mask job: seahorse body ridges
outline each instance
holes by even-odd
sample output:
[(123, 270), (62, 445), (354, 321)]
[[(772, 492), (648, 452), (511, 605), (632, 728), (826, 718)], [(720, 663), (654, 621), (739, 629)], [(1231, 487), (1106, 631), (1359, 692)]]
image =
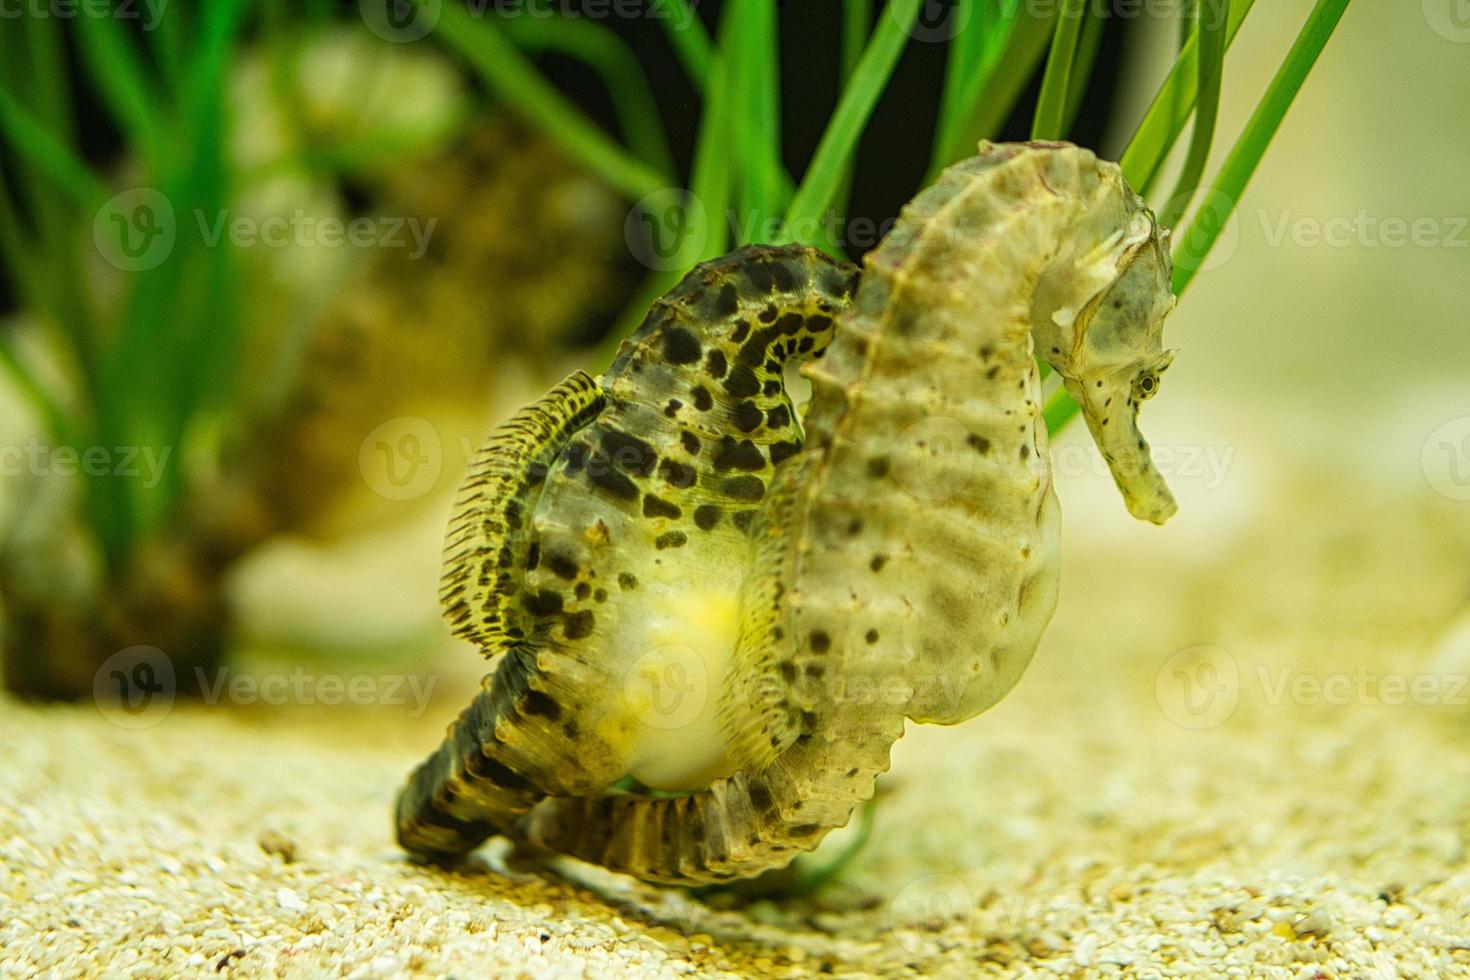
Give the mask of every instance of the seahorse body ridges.
[[(741, 753), (744, 764), (684, 797), (598, 793), (552, 796), (527, 811), (515, 830), (544, 846), (652, 880), (693, 883), (757, 874), (809, 849), (869, 797), (906, 720), (951, 723), (971, 717), (1003, 697), (1025, 669), (1056, 603), (1059, 510), (1052, 487), (1035, 354), (1047, 360), (1074, 394), (1133, 514), (1162, 523), (1175, 507), (1136, 427), (1137, 404), (1154, 393), (1171, 357), (1161, 346), (1161, 323), (1172, 307), (1166, 237), (1114, 166), (1066, 144), (981, 145), (979, 156), (954, 166), (909, 205), (883, 244), (867, 257), (860, 289), (823, 360), (803, 369), (813, 385), (804, 450), (778, 467), (753, 526), (752, 557), (741, 586), (741, 625), (729, 683), (720, 693), (720, 719), (730, 744), (770, 748)], [(761, 712), (731, 710), (740, 698), (761, 703)]]

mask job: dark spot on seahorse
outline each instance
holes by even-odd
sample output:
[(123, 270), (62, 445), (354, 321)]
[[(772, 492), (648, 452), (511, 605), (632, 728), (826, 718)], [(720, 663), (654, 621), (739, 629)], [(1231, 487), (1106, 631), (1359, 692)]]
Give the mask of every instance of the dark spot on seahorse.
[(913, 311), (906, 309), (902, 309), (893, 312), (892, 328), (898, 336), (908, 336), (913, 334), (917, 327), (917, 318)]
[(831, 643), (829, 635), (825, 632), (820, 630), (811, 631), (809, 638), (810, 647), (814, 653), (821, 654), (826, 653), (830, 648)]
[(604, 588), (597, 588), (593, 594), (594, 600), (599, 603), (605, 603), (608, 598), (608, 591)]
[(745, 319), (741, 319), (736, 322), (731, 334), (731, 341), (738, 344), (744, 341), (751, 329), (751, 323)]
[(790, 411), (786, 405), (782, 404), (771, 408), (766, 413), (766, 422), (769, 427), (774, 428), (779, 428), (784, 427), (790, 423), (791, 419)]
[(820, 824), (809, 823), (807, 824), (802, 824), (791, 827), (789, 832), (791, 836), (798, 837), (810, 836), (820, 830)]
[(679, 409), (682, 408), (683, 403), (677, 399), (670, 399), (667, 403), (664, 409), (664, 414), (671, 418), (675, 417)]
[(693, 516), (696, 526), (705, 531), (713, 529), (720, 520), (721, 512), (718, 506), (710, 504), (703, 504), (695, 509)]
[(1121, 299), (1114, 299), (1112, 302), (1112, 306), (1114, 309), (1118, 309), (1122, 308), (1123, 303)]
[(1022, 461), (1030, 457), (1030, 449), (1029, 445), (1023, 444), (1019, 448), (1019, 456)]
[(543, 692), (533, 688), (527, 690), (519, 705), (520, 712), (524, 715), (545, 717), (553, 721), (559, 719), (561, 715), (561, 707), (554, 698)]
[(986, 374), (986, 378), (990, 380), (995, 379), (999, 371), (999, 365), (994, 365), (987, 370)]
[(648, 517), (657, 517), (678, 518), (683, 515), (681, 508), (652, 494), (645, 494), (643, 500), (643, 514)]
[(748, 532), (756, 512), (749, 510), (745, 510), (734, 513), (732, 517), (732, 522), (735, 527), (743, 533)]
[(725, 436), (714, 453), (713, 463), (716, 468), (724, 470), (759, 470), (765, 467), (766, 459), (751, 440), (736, 441), (733, 437)]
[(865, 639), (868, 644), (875, 644), (879, 638), (879, 632), (875, 629), (869, 629), (865, 634)]
[(771, 444), (768, 448), (771, 464), (776, 465), (796, 454), (801, 450), (801, 443), (797, 441), (784, 441)]
[(788, 683), (794, 682), (798, 675), (796, 665), (790, 661), (782, 661), (779, 666), (779, 672), (782, 678)]
[(717, 379), (723, 378), (727, 371), (728, 365), (724, 352), (718, 349), (712, 349), (706, 357), (706, 370), (713, 377)]
[(576, 561), (568, 556), (561, 554), (547, 554), (544, 559), (549, 570), (559, 577), (568, 580), (576, 579), (579, 567)]
[(513, 499), (507, 502), (504, 513), (505, 520), (508, 527), (512, 529), (519, 529), (521, 526), (521, 521), (522, 509), (519, 501)]
[(774, 810), (774, 800), (768, 788), (762, 781), (752, 780), (748, 785), (748, 794), (753, 807), (764, 814)]
[(726, 478), (720, 485), (722, 490), (729, 496), (735, 499), (757, 501), (764, 497), (765, 485), (758, 477), (748, 475)]
[(884, 566), (888, 559), (886, 555), (880, 554), (875, 554), (870, 561), (870, 567), (873, 572), (879, 572)]
[(609, 455), (616, 466), (628, 472), (635, 473), (646, 477), (651, 474), (657, 461), (657, 454), (650, 444), (639, 438), (618, 430), (609, 428), (604, 431), (600, 440), (603, 451)]
[(767, 324), (772, 323), (780, 316), (779, 309), (776, 305), (770, 304), (763, 309), (758, 315), (758, 319), (762, 322)]
[(789, 335), (797, 334), (802, 330), (806, 320), (800, 313), (790, 312), (783, 315), (775, 325), (775, 329), (781, 333)]
[(528, 549), (526, 563), (527, 570), (534, 570), (539, 566), (540, 558), (540, 546), (539, 542), (532, 542)]
[(701, 448), (701, 444), (698, 438), (691, 432), (686, 430), (680, 432), (680, 442), (684, 449), (691, 455), (697, 454)]
[(589, 457), (586, 472), (589, 482), (617, 498), (628, 500), (637, 500), (638, 490), (633, 481), (613, 468), (613, 461), (605, 455), (594, 451)]
[(688, 540), (687, 535), (681, 531), (674, 530), (666, 532), (658, 536), (655, 540), (655, 547), (659, 550), (682, 547)]
[(856, 776), (858, 772), (858, 768), (851, 768), (846, 772), (846, 776), (849, 778)]
[(779, 395), (782, 389), (782, 381), (778, 379), (771, 379), (764, 382), (762, 386), (762, 393), (768, 397), (773, 397)]
[(632, 573), (626, 572), (620, 572), (617, 577), (618, 585), (625, 591), (630, 591), (637, 588), (637, 579)]
[(991, 445), (989, 440), (985, 437), (974, 434), (967, 435), (967, 442), (978, 453), (982, 455), (988, 454)]
[(833, 327), (833, 320), (831, 316), (825, 315), (813, 315), (807, 319), (807, 329), (813, 333), (820, 335), (831, 331)]
[(850, 536), (855, 536), (860, 533), (863, 527), (863, 523), (861, 519), (854, 517), (849, 522), (846, 527), (846, 533)]
[(807, 353), (812, 350), (815, 345), (815, 338), (811, 336), (804, 336), (797, 345), (796, 350), (799, 353)]
[(686, 489), (693, 486), (697, 478), (697, 474), (693, 467), (672, 459), (664, 459), (659, 466), (664, 478), (670, 485), (680, 489)]
[(797, 275), (786, 262), (778, 261), (772, 264), (772, 272), (776, 287), (783, 292), (791, 292), (797, 288), (799, 280)]
[(563, 723), (562, 728), (563, 732), (567, 738), (572, 739), (578, 738), (580, 734), (580, 727), (575, 719), (568, 719)]
[(989, 360), (994, 353), (993, 346), (986, 344), (979, 347), (979, 356), (984, 360)]
[(780, 362), (774, 359), (770, 359), (765, 362), (764, 368), (767, 374), (778, 375), (782, 372), (783, 366)]
[(544, 589), (527, 597), (525, 603), (527, 610), (535, 616), (550, 616), (561, 612), (563, 607), (563, 597), (559, 592)]
[(785, 633), (783, 628), (779, 626), (775, 626), (772, 630), (772, 637), (777, 641), (784, 639)]
[(890, 470), (890, 461), (888, 457), (873, 457), (868, 460), (866, 468), (869, 476), (875, 479), (880, 479), (886, 476)]
[(579, 599), (586, 599), (591, 593), (591, 585), (587, 582), (578, 582), (574, 590), (575, 597)]
[(731, 316), (737, 312), (739, 304), (738, 292), (733, 284), (727, 283), (718, 291), (715, 304), (715, 315), (721, 318)]
[(566, 616), (562, 630), (566, 639), (581, 639), (591, 634), (595, 626), (595, 614), (590, 610), (583, 610)]
[(695, 407), (700, 411), (707, 411), (711, 409), (713, 405), (713, 400), (708, 390), (701, 386), (695, 386), (691, 391)]
[(732, 412), (732, 420), (738, 430), (742, 432), (751, 432), (760, 425), (764, 417), (762, 410), (753, 401), (742, 401), (737, 404)]
[(731, 396), (737, 398), (747, 398), (754, 395), (760, 390), (760, 385), (749, 365), (743, 364), (736, 364), (723, 382), (724, 390)]
[(771, 267), (766, 261), (756, 261), (748, 264), (746, 268), (747, 277), (753, 286), (759, 291), (767, 293), (771, 292), (774, 286), (774, 275)]
[(665, 358), (672, 364), (689, 364), (698, 361), (701, 353), (701, 348), (697, 339), (685, 328), (676, 326), (666, 329), (663, 335), (663, 349)]

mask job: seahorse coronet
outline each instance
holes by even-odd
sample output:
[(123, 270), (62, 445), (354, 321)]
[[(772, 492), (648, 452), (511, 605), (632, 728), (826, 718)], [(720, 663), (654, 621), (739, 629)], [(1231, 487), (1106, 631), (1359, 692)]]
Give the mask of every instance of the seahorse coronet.
[[(656, 303), (599, 381), (575, 374), (495, 433), (472, 465), (448, 534), (443, 594), (450, 627), (480, 643), (498, 665), (482, 691), (399, 796), (398, 839), (414, 855), (450, 859), (501, 833), (651, 880), (694, 884), (757, 874), (812, 848), (871, 794), (907, 721), (955, 724), (996, 704), (1024, 673), (1056, 603), (1060, 512), (1052, 484), (1036, 357), (1062, 375), (1134, 516), (1162, 523), (1175, 507), (1136, 424), (1139, 403), (1153, 395), (1174, 353), (1162, 348), (1162, 321), (1172, 308), (1166, 235), (1115, 166), (1067, 143), (985, 144), (911, 201), (861, 271), (804, 246), (750, 246), (698, 267)], [(811, 384), (812, 399), (799, 420), (783, 380), (794, 362)]]

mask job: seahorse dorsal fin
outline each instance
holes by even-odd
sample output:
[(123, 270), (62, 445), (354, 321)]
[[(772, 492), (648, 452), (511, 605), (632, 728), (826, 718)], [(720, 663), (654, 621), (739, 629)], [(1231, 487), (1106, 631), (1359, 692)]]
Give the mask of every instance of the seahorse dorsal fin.
[(603, 406), (603, 394), (597, 383), (582, 371), (575, 371), (540, 399), (525, 408), (495, 430), (475, 456), (457, 496), (446, 536), (440, 594), (444, 619), (453, 633), (491, 650), (520, 637), (513, 608), (514, 592), (526, 569), (531, 542), (531, 512), (550, 467), (573, 433), (587, 424)]

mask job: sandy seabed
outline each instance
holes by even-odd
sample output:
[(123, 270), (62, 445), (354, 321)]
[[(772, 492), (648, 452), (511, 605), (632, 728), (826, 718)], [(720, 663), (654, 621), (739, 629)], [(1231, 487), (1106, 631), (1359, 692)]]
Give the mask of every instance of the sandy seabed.
[(399, 783), (467, 697), (476, 664), (447, 659), (426, 712), (380, 707), (178, 705), (145, 730), (121, 728), (99, 706), (39, 707), (0, 700), (0, 975), (475, 976), (1140, 976), (1337, 977), (1470, 976), (1470, 692), (1463, 684), (1470, 662), (1453, 626), (1470, 598), (1470, 532), (1463, 505), (1393, 495), (1347, 499), (1346, 482), (1317, 476), (1246, 515), (1206, 514), (1174, 536), (1118, 525), (1115, 499), (1070, 515), (1062, 606), (1035, 663), (1017, 691), (995, 710), (955, 729), (910, 728), (882, 782), (871, 843), (831, 886), (804, 898), (698, 897), (581, 867), (506, 871), (496, 848), (453, 874), (407, 864), (390, 841), (389, 806)]

